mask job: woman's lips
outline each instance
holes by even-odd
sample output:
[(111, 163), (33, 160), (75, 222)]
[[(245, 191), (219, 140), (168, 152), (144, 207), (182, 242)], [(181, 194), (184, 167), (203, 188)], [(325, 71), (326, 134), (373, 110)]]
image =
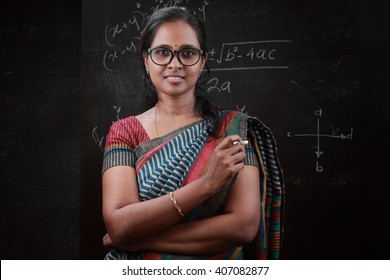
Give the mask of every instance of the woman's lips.
[(165, 77), (169, 82), (173, 84), (177, 84), (181, 82), (184, 78), (183, 76), (171, 75), (169, 75)]

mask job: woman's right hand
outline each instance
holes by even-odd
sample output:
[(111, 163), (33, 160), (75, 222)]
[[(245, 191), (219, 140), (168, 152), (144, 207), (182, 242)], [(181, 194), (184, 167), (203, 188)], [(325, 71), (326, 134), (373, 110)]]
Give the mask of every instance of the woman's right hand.
[(212, 154), (211, 163), (205, 176), (204, 177), (207, 181), (213, 192), (217, 192), (224, 188), (233, 178), (239, 172), (244, 168), (244, 164), (245, 152), (243, 145), (239, 144), (232, 144), (235, 142), (240, 142), (242, 139), (237, 135), (232, 135), (227, 137), (218, 145), (216, 147)]

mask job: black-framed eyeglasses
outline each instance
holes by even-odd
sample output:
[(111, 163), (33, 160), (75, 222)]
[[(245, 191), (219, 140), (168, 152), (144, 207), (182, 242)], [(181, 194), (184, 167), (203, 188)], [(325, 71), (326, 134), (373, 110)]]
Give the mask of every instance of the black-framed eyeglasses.
[(158, 47), (156, 48), (150, 48), (147, 50), (147, 54), (150, 55), (152, 61), (157, 65), (161, 66), (165, 66), (169, 64), (173, 59), (175, 54), (177, 54), (178, 59), (181, 64), (185, 66), (192, 66), (198, 63), (202, 54), (204, 54), (203, 50), (201, 50), (194, 48), (185, 48), (178, 51), (174, 50), (174, 51), (164, 47)]

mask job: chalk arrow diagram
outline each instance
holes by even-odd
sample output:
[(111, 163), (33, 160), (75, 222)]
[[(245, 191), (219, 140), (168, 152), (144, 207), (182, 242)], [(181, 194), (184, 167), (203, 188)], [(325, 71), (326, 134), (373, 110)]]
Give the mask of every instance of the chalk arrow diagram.
[(316, 151), (315, 153), (317, 157), (317, 159), (325, 152), (321, 151)]

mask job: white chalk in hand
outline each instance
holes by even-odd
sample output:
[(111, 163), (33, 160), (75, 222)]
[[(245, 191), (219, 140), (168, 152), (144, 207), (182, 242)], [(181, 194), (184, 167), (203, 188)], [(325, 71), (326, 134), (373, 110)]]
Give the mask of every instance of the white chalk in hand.
[(237, 144), (246, 145), (249, 143), (248, 140), (244, 140), (240, 141), (237, 141), (233, 142), (233, 145)]

